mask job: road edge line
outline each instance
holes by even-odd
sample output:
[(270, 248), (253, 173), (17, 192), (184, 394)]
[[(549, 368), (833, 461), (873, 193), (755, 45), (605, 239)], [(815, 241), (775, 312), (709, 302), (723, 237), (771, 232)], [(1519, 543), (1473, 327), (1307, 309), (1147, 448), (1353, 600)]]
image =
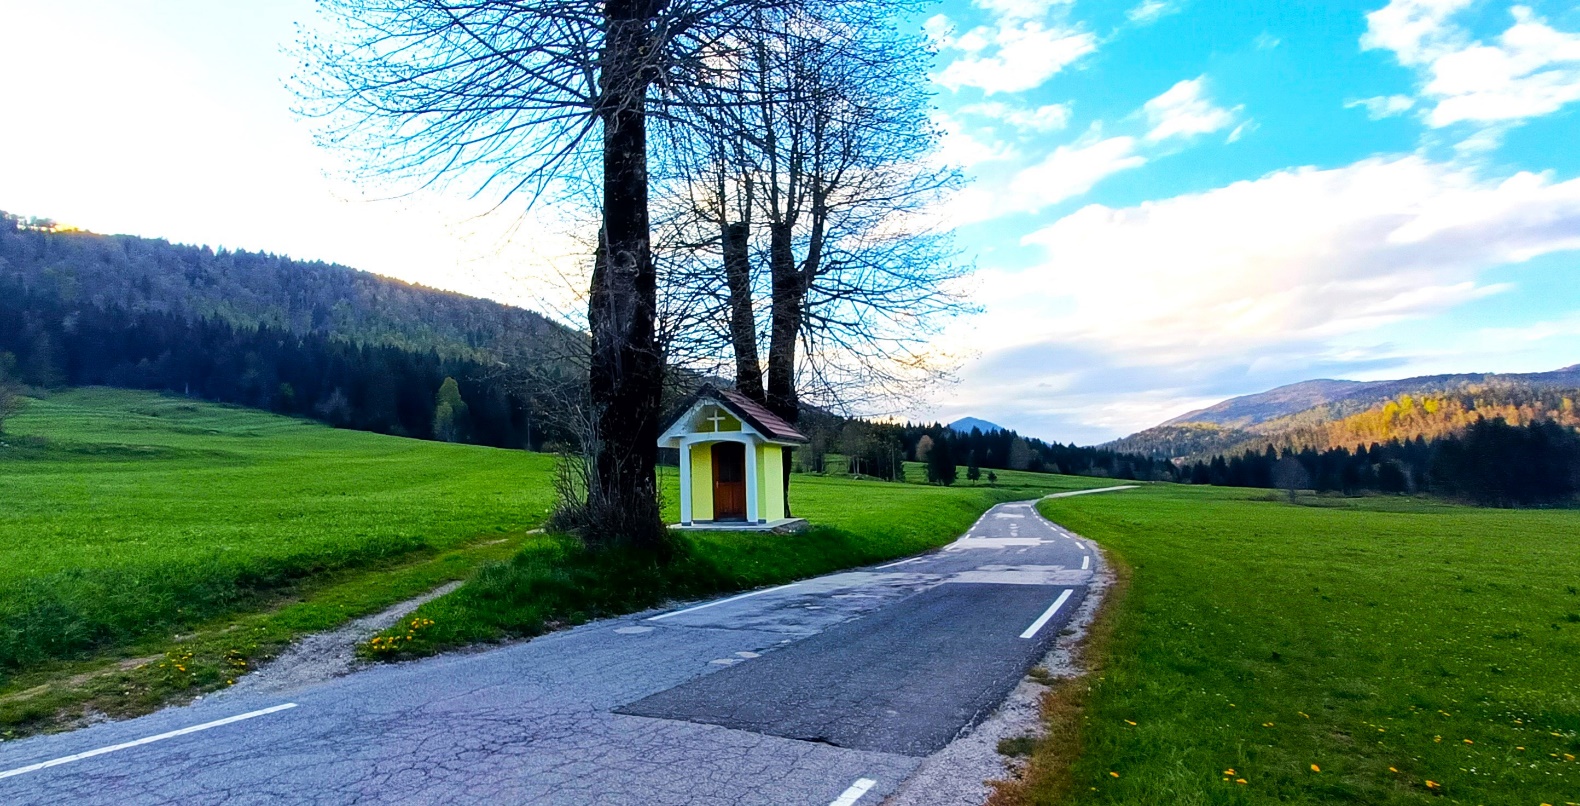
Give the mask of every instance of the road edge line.
[(185, 735), (298, 707), (296, 703), (287, 703), (271, 707), (131, 741), (79, 753), (0, 772), (0, 779), (11, 777), (51, 767), (58, 766), (89, 758)]

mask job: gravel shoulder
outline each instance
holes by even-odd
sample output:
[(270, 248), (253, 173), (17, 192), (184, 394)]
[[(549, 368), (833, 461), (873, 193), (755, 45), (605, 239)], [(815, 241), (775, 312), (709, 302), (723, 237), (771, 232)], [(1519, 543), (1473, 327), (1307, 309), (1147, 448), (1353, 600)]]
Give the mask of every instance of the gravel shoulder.
[(393, 625), (422, 605), (458, 589), (463, 583), (456, 580), (420, 596), (407, 600), (378, 613), (354, 620), (334, 630), (312, 634), (296, 642), (265, 665), (242, 677), (226, 693), (245, 693), (280, 692), (326, 681), (349, 674), (373, 664), (357, 657), (356, 647), (381, 631)]

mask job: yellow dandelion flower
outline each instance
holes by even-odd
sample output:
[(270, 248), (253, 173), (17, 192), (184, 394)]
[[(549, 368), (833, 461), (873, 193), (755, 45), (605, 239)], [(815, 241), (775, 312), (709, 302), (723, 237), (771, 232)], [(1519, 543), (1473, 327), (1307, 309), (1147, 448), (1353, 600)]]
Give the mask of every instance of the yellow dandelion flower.
[(1135, 726), (1138, 724), (1135, 722), (1127, 719), (1126, 718), (1125, 723), (1131, 726)]
[(1321, 773), (1320, 767), (1316, 764), (1311, 764), (1310, 768), (1312, 772)]
[(1425, 781), (1425, 786), (1429, 789), (1435, 789), (1440, 788), (1440, 784), (1429, 779)]
[(1236, 783), (1241, 785), (1245, 785), (1248, 783), (1246, 779), (1242, 778), (1236, 779)]
[(1398, 773), (1398, 771), (1396, 767), (1390, 766), (1389, 771), (1394, 773)]
[(1115, 771), (1110, 771), (1109, 775), (1113, 778), (1117, 778), (1116, 779), (1120, 777), (1119, 773)]

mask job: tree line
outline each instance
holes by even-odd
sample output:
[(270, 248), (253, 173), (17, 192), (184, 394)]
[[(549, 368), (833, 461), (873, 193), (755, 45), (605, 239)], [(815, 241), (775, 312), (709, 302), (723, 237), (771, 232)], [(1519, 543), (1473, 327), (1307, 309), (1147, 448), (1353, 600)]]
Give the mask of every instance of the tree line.
[(900, 481), (904, 461), (920, 462), (928, 467), (929, 481), (951, 485), (959, 479), (959, 467), (964, 467), (969, 481), (973, 470), (1016, 470), (1105, 477), (1130, 480), (1176, 480), (1177, 468), (1166, 460), (1094, 447), (1058, 444), (1023, 436), (1012, 430), (958, 431), (942, 424), (894, 424), (842, 418), (824, 412), (804, 411), (802, 428), (810, 443), (796, 452), (797, 470), (825, 472), (830, 453), (844, 458), (847, 473)]
[(1472, 421), (1462, 432), (1428, 441), (1424, 436), (1348, 448), (1267, 448), (1230, 457), (1220, 456), (1181, 467), (1180, 480), (1195, 484), (1282, 489), (1355, 494), (1369, 491), (1387, 493), (1430, 493), (1486, 506), (1502, 507), (1555, 505), (1571, 502), (1580, 492), (1580, 434), (1575, 429), (1548, 419), (1515, 426), (1498, 417)]
[(0, 280), (0, 366), (23, 384), (45, 390), (64, 386), (99, 385), (163, 391), (319, 420), (335, 426), (424, 439), (444, 439), (499, 447), (536, 449), (567, 438), (549, 411), (560, 393), (548, 383), (533, 389), (502, 379), (493, 366), (471, 358), (379, 344), (359, 344), (315, 333), (304, 334), (271, 325), (237, 326), (225, 320), (62, 300)]

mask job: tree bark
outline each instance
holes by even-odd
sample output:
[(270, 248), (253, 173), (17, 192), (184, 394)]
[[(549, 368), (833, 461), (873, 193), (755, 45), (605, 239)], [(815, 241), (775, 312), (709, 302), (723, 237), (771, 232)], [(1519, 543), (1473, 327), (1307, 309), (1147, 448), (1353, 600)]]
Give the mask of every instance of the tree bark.
[(755, 327), (755, 317), (752, 295), (749, 250), (749, 224), (745, 222), (724, 223), (721, 233), (723, 259), (730, 300), (730, 328), (736, 366), (736, 387), (739, 392), (760, 403), (766, 402)]
[[(770, 344), (766, 404), (771, 411), (793, 425), (799, 421), (799, 401), (795, 383), (796, 351), (802, 320), (805, 285), (794, 259), (791, 226), (775, 222), (770, 228), (771, 296), (772, 300)], [(792, 514), (789, 484), (793, 460), (791, 451), (787, 450), (782, 452), (785, 514), (788, 518)]]
[(619, 514), (618, 521), (592, 524), (594, 529), (613, 529), (628, 533), (593, 535), (595, 539), (654, 543), (662, 537), (655, 489), (663, 362), (655, 337), (657, 286), (650, 241), (645, 100), (652, 77), (647, 63), (652, 21), (659, 7), (655, 0), (610, 0), (605, 4), (606, 40), (600, 66), (603, 95), (599, 112), (603, 125), (603, 222), (600, 245), (589, 290), (589, 324), (592, 338), (589, 389), (596, 419), (595, 484), (593, 510)]

